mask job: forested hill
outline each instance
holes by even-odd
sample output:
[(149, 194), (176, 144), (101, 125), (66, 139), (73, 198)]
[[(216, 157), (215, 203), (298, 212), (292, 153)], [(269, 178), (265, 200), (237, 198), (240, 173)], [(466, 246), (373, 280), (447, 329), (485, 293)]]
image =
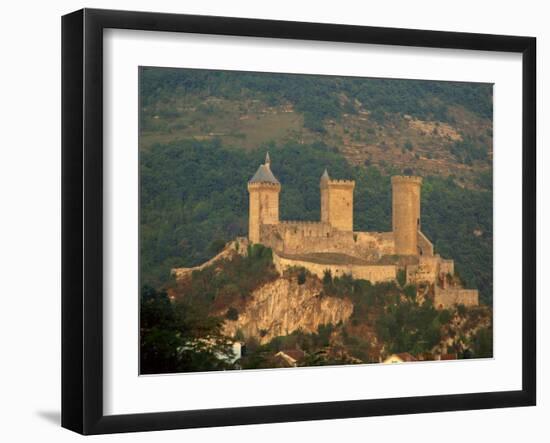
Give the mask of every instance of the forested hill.
[[(391, 231), (391, 184), (389, 175), (383, 175), (375, 165), (368, 168), (350, 165), (337, 149), (329, 147), (322, 143), (306, 144), (293, 143), (264, 145), (261, 150), (249, 151), (224, 148), (218, 140), (210, 141), (178, 141), (152, 147), (142, 152), (140, 165), (141, 189), (141, 262), (142, 282), (157, 287), (168, 280), (170, 267), (197, 265), (214, 255), (223, 243), (239, 235), (247, 235), (248, 213), (248, 197), (246, 184), (269, 149), (273, 170), (282, 184), (280, 207), (281, 219), (319, 220), (320, 207), (319, 177), (326, 166), (333, 178), (348, 178), (356, 180), (354, 214), (354, 230)], [(462, 188), (451, 179), (427, 175), (422, 188), (422, 229), (434, 243), (437, 252), (444, 257), (455, 259), (456, 268), (468, 287), (479, 288), (483, 301), (490, 304), (492, 295), (492, 192)]]
[(351, 164), (361, 166), (377, 165), (384, 175), (389, 167), (408, 168), (420, 175), (439, 175), (451, 178), (461, 186), (490, 189), (492, 153), (492, 84), (450, 82), (279, 74), (143, 67), (140, 71), (140, 147), (145, 150), (157, 144), (181, 140), (219, 140), (223, 146), (237, 149), (254, 150), (268, 142), (284, 143), (292, 141), (309, 144), (320, 141), (337, 149)]
[(264, 158), (267, 149), (271, 153), (273, 170), (281, 182), (281, 219), (319, 220), (319, 177), (326, 166), (333, 177), (356, 179), (354, 216), (355, 230), (391, 230), (391, 195), (390, 176), (394, 174), (416, 174), (425, 178), (422, 190), (422, 227), (442, 256), (455, 259), (457, 269), (468, 287), (480, 289), (482, 300), (489, 303), (492, 296), (492, 85), (484, 84), (397, 80), (156, 68), (140, 68), (140, 139), (141, 232), (140, 237), (142, 282), (157, 288), (168, 280), (170, 267), (197, 265), (214, 255), (223, 243), (239, 235), (247, 235), (248, 199), (246, 184)]

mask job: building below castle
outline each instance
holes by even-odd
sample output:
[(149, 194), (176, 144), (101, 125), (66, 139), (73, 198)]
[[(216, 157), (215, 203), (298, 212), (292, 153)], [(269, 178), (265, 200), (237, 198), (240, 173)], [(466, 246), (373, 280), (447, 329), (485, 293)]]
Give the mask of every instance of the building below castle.
[(274, 264), (280, 273), (291, 267), (299, 266), (322, 278), (326, 271), (330, 271), (333, 277), (350, 275), (354, 278), (368, 280), (374, 283), (395, 281), (399, 271), (404, 271), (407, 283), (417, 284), (421, 296), (432, 296), (435, 307), (442, 308), (457, 304), (478, 305), (478, 291), (474, 289), (464, 289), (454, 274), (454, 262), (434, 253), (433, 243), (422, 233), (420, 211), (422, 177), (392, 176), (392, 232), (360, 232), (353, 229), (354, 180), (333, 180), (326, 169), (320, 178), (321, 206), (321, 216), (318, 222), (296, 221), (282, 221), (279, 217), (279, 198), (281, 184), (272, 172), (270, 159), (267, 153), (265, 163), (260, 166), (248, 183), (249, 199), (249, 242), (262, 244), (273, 249)]

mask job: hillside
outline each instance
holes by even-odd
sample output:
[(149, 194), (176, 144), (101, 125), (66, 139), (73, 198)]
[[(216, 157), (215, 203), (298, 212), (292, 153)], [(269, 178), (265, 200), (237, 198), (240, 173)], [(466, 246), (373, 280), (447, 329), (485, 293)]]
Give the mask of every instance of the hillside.
[[(431, 360), (437, 356), (452, 355), (456, 358), (483, 358), (492, 356), (491, 309), (485, 306), (467, 308), (462, 305), (437, 311), (429, 298), (417, 298), (416, 287), (394, 282), (373, 285), (366, 280), (355, 280), (348, 276), (333, 279), (329, 274), (321, 280), (301, 268), (291, 269), (280, 275), (274, 269), (270, 249), (256, 244), (245, 251), (225, 250), (233, 253), (220, 256), (219, 260), (168, 285), (166, 293), (145, 290), (142, 295), (142, 373), (275, 367), (287, 364), (278, 360), (277, 354), (281, 351), (297, 358), (299, 366), (369, 363), (378, 363), (392, 354), (409, 353), (419, 359)], [(242, 342), (247, 350), (236, 364), (219, 356), (229, 354), (226, 348), (228, 340)]]
[(492, 304), (492, 85), (484, 84), (234, 72), (182, 69), (140, 68), (140, 232), (142, 284), (158, 287), (167, 282), (171, 267), (192, 266), (208, 261), (230, 239), (248, 234), (248, 199), (246, 184), (269, 149), (272, 155), (274, 172), (284, 185), (281, 193), (280, 214), (283, 220), (319, 220), (319, 177), (326, 166), (334, 178), (347, 178), (356, 180), (354, 214), (355, 230), (387, 231), (391, 229), (391, 174), (414, 173), (425, 177), (422, 192), (422, 228), (442, 256), (455, 258), (457, 271), (468, 287), (479, 288), (482, 302)]
[[(180, 141), (155, 146), (142, 152), (140, 165), (141, 185), (140, 239), (142, 284), (159, 287), (168, 281), (170, 268), (194, 266), (203, 263), (215, 255), (226, 242), (238, 236), (246, 236), (248, 228), (248, 198), (246, 184), (264, 156), (264, 151), (227, 149), (216, 141)], [(367, 168), (350, 165), (338, 151), (321, 143), (303, 144), (289, 142), (282, 145), (263, 146), (270, 150), (274, 171), (284, 185), (281, 192), (280, 211), (282, 220), (319, 220), (319, 177), (326, 166), (334, 178), (349, 178), (356, 180), (354, 214), (355, 230), (391, 231), (391, 190), (390, 177), (381, 173), (378, 167), (371, 166)], [(444, 257), (452, 257), (456, 264), (456, 269), (468, 287), (479, 289), (482, 302), (492, 304), (492, 192), (463, 188), (450, 179), (437, 176), (426, 176), (422, 189), (422, 229), (434, 243), (436, 250)]]
[(242, 150), (256, 150), (267, 143), (284, 144), (290, 142), (305, 144), (321, 142), (336, 149), (352, 165), (364, 167), (376, 164), (384, 174), (406, 170), (422, 176), (435, 175), (452, 178), (459, 186), (491, 190), (492, 134), (492, 85), (448, 82), (372, 79), (302, 75), (244, 73), (218, 71), (142, 68), (140, 75), (140, 149), (145, 150), (159, 144), (188, 140), (217, 140), (226, 148)]

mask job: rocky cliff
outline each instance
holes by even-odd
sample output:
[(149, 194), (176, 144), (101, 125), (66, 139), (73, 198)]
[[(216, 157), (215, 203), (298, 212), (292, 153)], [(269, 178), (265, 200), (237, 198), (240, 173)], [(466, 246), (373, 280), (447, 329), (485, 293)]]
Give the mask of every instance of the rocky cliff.
[(299, 329), (307, 333), (317, 332), (318, 325), (329, 324), (336, 324), (349, 318), (353, 311), (353, 303), (348, 299), (344, 299), (322, 295), (322, 285), (317, 279), (309, 279), (303, 284), (299, 284), (295, 278), (281, 278), (257, 288), (240, 313), (236, 321), (226, 320), (224, 328), (225, 335), (234, 336), (240, 330), (246, 338), (255, 337), (263, 344), (278, 336), (290, 334)]

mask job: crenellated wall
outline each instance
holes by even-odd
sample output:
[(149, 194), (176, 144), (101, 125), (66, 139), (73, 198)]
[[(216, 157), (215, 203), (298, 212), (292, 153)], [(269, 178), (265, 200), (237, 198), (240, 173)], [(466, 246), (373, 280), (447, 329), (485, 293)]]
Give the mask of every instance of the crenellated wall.
[(261, 242), (266, 245), (283, 254), (297, 255), (311, 253), (333, 253), (344, 254), (370, 261), (376, 261), (384, 255), (394, 255), (394, 242), (392, 233), (364, 232), (351, 232), (337, 230), (327, 223), (319, 222), (281, 222), (276, 225), (262, 225), (261, 230)]
[[(271, 172), (269, 156), (263, 164), (248, 184), (250, 197), (249, 218), (249, 238), (252, 243), (261, 243), (273, 249), (275, 265), (280, 272), (288, 267), (302, 266), (322, 279), (326, 270), (330, 270), (333, 276), (351, 275), (355, 278), (379, 282), (396, 280), (397, 269), (405, 269), (406, 283), (433, 286), (436, 292), (436, 306), (446, 307), (459, 302), (469, 306), (478, 304), (478, 291), (459, 288), (460, 282), (447, 276), (454, 276), (454, 260), (446, 260), (434, 254), (434, 244), (421, 232), (420, 209), (422, 177), (409, 176), (392, 176), (392, 232), (353, 232), (353, 196), (355, 181), (331, 179), (326, 169), (320, 180), (321, 202), (321, 220), (313, 222), (301, 221), (279, 221), (279, 196), (281, 185)], [(181, 274), (190, 270), (177, 270)]]

